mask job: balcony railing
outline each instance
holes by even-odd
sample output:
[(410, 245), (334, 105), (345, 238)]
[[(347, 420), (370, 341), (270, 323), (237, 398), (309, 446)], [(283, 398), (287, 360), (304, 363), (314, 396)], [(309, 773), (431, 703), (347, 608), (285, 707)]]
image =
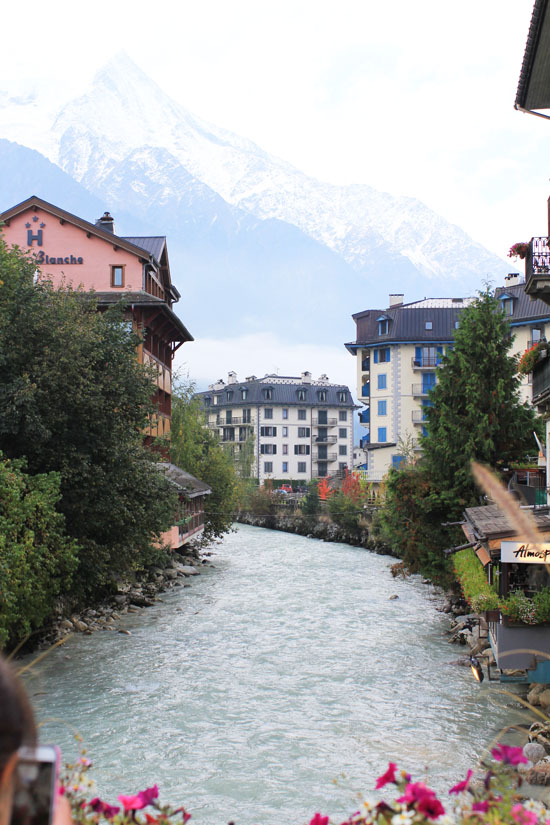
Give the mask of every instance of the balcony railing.
[(317, 419), (313, 419), (313, 426), (318, 427), (320, 426), (323, 427), (327, 426), (332, 427), (336, 426), (338, 424), (338, 420), (335, 418), (328, 418), (324, 421)]
[(550, 395), (550, 358), (546, 357), (536, 363), (533, 374), (532, 395), (533, 403), (536, 404)]
[(312, 439), (315, 444), (335, 444), (337, 441), (337, 436), (329, 435), (320, 435)]
[(362, 411), (359, 415), (359, 420), (361, 424), (366, 424), (370, 423), (370, 407), (368, 407), (368, 408)]
[(424, 356), (420, 358), (411, 358), (411, 364), (414, 370), (430, 369), (432, 370), (439, 366), (441, 362), (442, 358), (442, 354), (438, 354), (434, 356)]
[(370, 357), (364, 357), (362, 360), (361, 364), (361, 368), (363, 372), (369, 372), (370, 370)]
[(426, 421), (427, 420), (425, 411), (423, 410), (413, 410), (412, 413), (412, 419), (413, 423), (422, 423)]
[(325, 461), (331, 462), (337, 460), (337, 453), (331, 452), (324, 455), (320, 455), (316, 453), (313, 454), (313, 461), (317, 462), (321, 461), (322, 462), (327, 462)]
[(432, 390), (434, 385), (429, 386), (421, 384), (413, 384), (412, 387), (412, 395), (416, 397), (428, 397), (430, 390)]
[(548, 236), (542, 237), (533, 237), (530, 242), (526, 258), (526, 264), (525, 268), (526, 276), (526, 284), (525, 289), (526, 293), (542, 299), (547, 303), (550, 299), (550, 249)]
[(237, 425), (253, 427), (254, 425), (252, 421), (244, 421), (242, 417), (233, 417), (228, 420), (221, 416), (217, 416), (216, 420), (216, 424), (220, 426), (233, 426)]

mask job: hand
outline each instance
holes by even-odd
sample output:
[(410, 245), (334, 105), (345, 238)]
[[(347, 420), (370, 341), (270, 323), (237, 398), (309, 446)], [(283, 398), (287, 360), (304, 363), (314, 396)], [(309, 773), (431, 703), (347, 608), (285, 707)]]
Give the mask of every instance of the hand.
[(71, 810), (68, 800), (65, 796), (59, 796), (55, 808), (52, 825), (73, 825)]

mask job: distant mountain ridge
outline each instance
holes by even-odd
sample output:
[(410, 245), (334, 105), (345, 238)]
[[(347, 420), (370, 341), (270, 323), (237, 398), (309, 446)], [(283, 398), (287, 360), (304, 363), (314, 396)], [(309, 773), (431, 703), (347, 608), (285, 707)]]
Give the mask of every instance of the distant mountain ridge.
[[(183, 296), (182, 314), (190, 312), (197, 320), (193, 334), (211, 336), (268, 330), (297, 340), (339, 343), (351, 336), (350, 314), (370, 306), (386, 306), (388, 292), (404, 292), (411, 300), (425, 295), (445, 297), (472, 295), (488, 277), (500, 283), (508, 265), (414, 198), (396, 198), (363, 185), (339, 187), (314, 180), (245, 139), (198, 119), (169, 97), (123, 53), (109, 62), (97, 75), (90, 90), (61, 108), (47, 133), (36, 137), (51, 161), (23, 147), (9, 150), (0, 140), (0, 208), (35, 193), (91, 220), (109, 208), (125, 233), (154, 232), (168, 235), (172, 269)], [(14, 139), (20, 129), (30, 139), (24, 106), (36, 106), (36, 101), (18, 101), (14, 125), (6, 131)], [(16, 103), (0, 96), (0, 111), (8, 115)], [(29, 176), (34, 185), (22, 191)]]

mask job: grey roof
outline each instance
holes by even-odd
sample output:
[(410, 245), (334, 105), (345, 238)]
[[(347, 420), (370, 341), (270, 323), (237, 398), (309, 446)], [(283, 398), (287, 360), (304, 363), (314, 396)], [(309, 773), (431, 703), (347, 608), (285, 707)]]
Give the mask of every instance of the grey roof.
[(211, 488), (204, 482), (171, 463), (163, 462), (159, 462), (159, 467), (164, 470), (166, 477), (188, 498), (194, 498), (198, 496), (207, 495), (211, 493)]
[(515, 102), (515, 108), (529, 111), (539, 109), (546, 109), (550, 107), (550, 17), (547, 13), (548, 5), (548, 0), (536, 0), (533, 10), (518, 85)]
[[(517, 531), (510, 523), (506, 514), (502, 512), (496, 504), (472, 508), (468, 508), (464, 511), (467, 520), (473, 527), (477, 535), (481, 539), (499, 538), (516, 535)], [(547, 509), (533, 510), (532, 515), (536, 523), (538, 529), (543, 532), (550, 532), (550, 515)]]
[(166, 243), (166, 236), (152, 236), (148, 237), (144, 236), (136, 236), (134, 237), (125, 237), (122, 239), (145, 250), (152, 255), (153, 255), (157, 262), (159, 261)]
[[(348, 408), (358, 408), (353, 402), (349, 389), (346, 385), (325, 384), (301, 382), (298, 378), (294, 383), (270, 383), (269, 377), (252, 381), (238, 382), (226, 385), (221, 390), (209, 390), (196, 395), (204, 402), (204, 398), (218, 396), (218, 403), (213, 409), (259, 405), (266, 406), (298, 406), (302, 407), (317, 406)], [(346, 391), (346, 401), (339, 401), (338, 392)], [(306, 392), (305, 400), (298, 400), (298, 390)], [(320, 401), (318, 393), (322, 391), (326, 391), (326, 401)], [(241, 390), (247, 390), (246, 399), (242, 398)], [(271, 390), (271, 398), (266, 397), (265, 390)], [(233, 393), (230, 398), (227, 393)]]
[(128, 305), (138, 305), (142, 307), (158, 307), (161, 312), (171, 321), (178, 334), (172, 337), (172, 340), (193, 341), (194, 339), (183, 323), (170, 307), (164, 300), (143, 291), (137, 292), (126, 292), (116, 293), (111, 291), (109, 292), (95, 292), (99, 307), (113, 305), (122, 300)]
[[(412, 304), (393, 307), (384, 310), (374, 309), (364, 311), (353, 315), (357, 328), (357, 338), (355, 342), (346, 343), (346, 348), (353, 353), (357, 346), (380, 346), (386, 343), (403, 342), (435, 344), (453, 340), (457, 322), (465, 307), (416, 307)], [(513, 314), (508, 319), (512, 326), (521, 323), (535, 323), (539, 320), (550, 318), (550, 307), (541, 300), (532, 301), (525, 291), (525, 282), (514, 286), (500, 287), (495, 290), (496, 297), (507, 294), (514, 298)], [(378, 318), (387, 317), (390, 321), (387, 335), (379, 335)], [(425, 327), (427, 321), (432, 321), (432, 329), (427, 331)]]

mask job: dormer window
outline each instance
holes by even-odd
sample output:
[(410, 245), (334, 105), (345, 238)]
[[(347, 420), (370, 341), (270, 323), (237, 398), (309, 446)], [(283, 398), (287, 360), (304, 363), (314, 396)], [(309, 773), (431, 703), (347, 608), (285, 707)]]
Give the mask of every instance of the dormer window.
[(205, 396), (204, 398), (204, 402), (205, 406), (210, 406), (211, 401), (211, 397), (209, 396)]
[(272, 400), (273, 396), (273, 392), (272, 388), (267, 388), (263, 389), (263, 396), (264, 400)]
[(231, 402), (233, 397), (233, 392), (232, 390), (228, 390), (227, 392), (226, 390), (226, 398), (227, 402)]
[(425, 324), (425, 330), (430, 331), (433, 329), (433, 322), (431, 321), (426, 321)]
[(339, 402), (344, 403), (347, 401), (347, 392), (345, 391), (339, 391), (338, 394), (338, 398)]
[(241, 400), (243, 400), (243, 401), (247, 399), (248, 391), (248, 389), (246, 388), (241, 388)]
[(304, 389), (301, 389), (297, 390), (297, 395), (298, 401), (302, 402), (306, 400), (306, 390)]
[(327, 398), (327, 391), (325, 390), (319, 390), (317, 394), (320, 402), (326, 402)]
[(512, 316), (514, 309), (514, 296), (504, 293), (500, 297), (501, 305), (503, 312), (506, 316)]
[(382, 315), (377, 318), (378, 326), (378, 332), (379, 336), (388, 334), (389, 330), (389, 320), (388, 316)]

